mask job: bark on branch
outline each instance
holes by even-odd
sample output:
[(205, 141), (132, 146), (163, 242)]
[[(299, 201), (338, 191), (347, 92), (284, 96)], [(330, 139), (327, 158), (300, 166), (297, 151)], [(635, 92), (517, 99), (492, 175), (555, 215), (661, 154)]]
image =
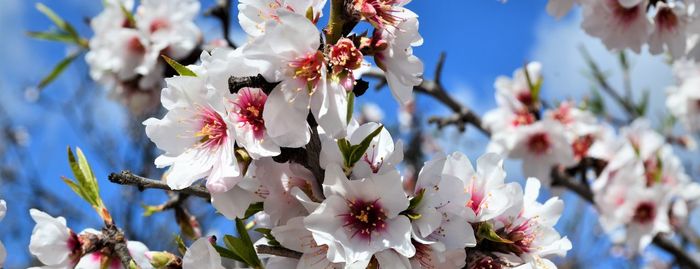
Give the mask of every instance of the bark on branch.
[(109, 175), (108, 179), (113, 183), (124, 185), (130, 185), (135, 186), (139, 188), (139, 190), (148, 189), (161, 189), (165, 190), (178, 192), (190, 195), (196, 196), (210, 200), (211, 196), (209, 192), (204, 187), (198, 186), (192, 186), (179, 190), (171, 189), (168, 185), (161, 181), (147, 178), (135, 175), (129, 171), (125, 170), (119, 173), (113, 173)]
[(265, 254), (290, 258), (299, 259), (302, 257), (303, 253), (298, 252), (296, 251), (281, 247), (272, 246), (264, 245), (257, 245), (256, 248), (258, 254)]

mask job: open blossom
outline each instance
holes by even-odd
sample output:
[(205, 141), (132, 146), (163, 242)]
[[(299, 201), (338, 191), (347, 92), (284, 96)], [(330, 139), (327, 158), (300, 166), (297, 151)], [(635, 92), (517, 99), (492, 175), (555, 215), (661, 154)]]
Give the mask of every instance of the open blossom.
[(526, 65), (525, 69), (519, 68), (514, 71), (512, 77), (500, 76), (495, 81), (494, 86), (496, 90), (496, 101), (499, 107), (507, 107), (513, 111), (518, 111), (533, 107), (537, 101), (532, 94), (530, 83), (534, 84), (543, 79), (541, 73), (542, 65), (538, 62), (531, 62)]
[[(353, 121), (348, 126), (346, 139), (353, 145), (359, 144), (367, 137), (378, 128), (382, 128), (381, 132), (374, 138), (360, 160), (351, 168), (350, 178), (362, 178), (370, 176), (372, 174), (382, 174), (394, 171), (403, 158), (403, 143), (400, 141), (394, 142), (388, 130), (377, 123), (370, 122), (357, 126), (357, 122)], [(338, 165), (343, 166), (344, 162), (342, 154), (339, 149), (336, 140), (326, 136), (322, 136), (321, 140), (322, 144), (322, 149), (320, 155), (320, 165), (325, 168), (331, 165)]]
[(268, 96), (263, 116), (268, 133), (275, 142), (286, 147), (299, 147), (304, 145), (310, 140), (310, 129), (306, 120), (309, 111), (313, 114), (317, 122), (329, 134), (336, 136), (342, 135), (346, 127), (347, 101), (347, 93), (342, 86), (327, 79), (327, 64), (323, 53), (318, 50), (320, 43), (319, 39), (320, 33), (316, 26), (303, 16), (288, 12), (278, 11), (279, 19), (276, 23), (268, 23), (265, 34), (254, 40), (244, 53), (248, 58), (264, 61), (269, 67), (262, 75), (269, 81), (280, 82)]
[(691, 16), (689, 9), (682, 1), (674, 1), (669, 3), (661, 2), (656, 4), (655, 9), (656, 13), (653, 19), (654, 24), (653, 29), (654, 29), (649, 38), (649, 51), (653, 54), (659, 54), (667, 50), (675, 60), (686, 54), (686, 46), (689, 35), (687, 29)]
[(240, 0), (238, 7), (239, 11), (238, 15), (238, 19), (244, 31), (251, 37), (257, 37), (266, 33), (266, 24), (280, 21), (279, 11), (293, 12), (304, 17), (310, 10), (314, 21), (321, 17), (323, 8), (326, 4), (327, 0)]
[(673, 86), (668, 88), (668, 96), (666, 103), (668, 109), (672, 115), (679, 119), (686, 129), (692, 132), (700, 131), (700, 91), (696, 90), (700, 87), (700, 75), (695, 75), (687, 78), (681, 79), (678, 86)]
[(349, 181), (340, 166), (332, 165), (326, 168), (323, 187), (326, 198), (317, 209), (303, 220), (307, 228), (312, 232), (314, 240), (320, 245), (326, 245), (328, 249), (327, 258), (332, 262), (344, 262), (349, 265), (355, 264), (361, 267), (366, 267), (373, 255), (381, 251), (391, 249), (406, 257), (414, 256), (416, 250), (411, 241), (411, 225), (408, 217), (398, 214), (408, 207), (409, 201), (402, 189), (400, 177), (396, 171), (380, 175), (374, 175), (362, 179)]
[(500, 136), (494, 136), (494, 140), (490, 143), (499, 143), (506, 146), (502, 148), (510, 149), (507, 153), (509, 157), (522, 160), (523, 171), (526, 176), (539, 177), (546, 185), (550, 185), (550, 172), (552, 168), (557, 165), (568, 166), (574, 164), (574, 158), (573, 151), (563, 127), (559, 122), (546, 119), (530, 125), (523, 126), (519, 128), (513, 133)]
[(188, 187), (201, 178), (207, 178), (207, 186), (211, 192), (224, 192), (236, 185), (240, 171), (234, 153), (235, 133), (224, 108), (223, 99), (221, 93), (207, 87), (205, 78), (199, 77), (178, 76), (166, 79), (168, 87), (163, 90), (162, 102), (168, 113), (161, 119), (152, 118), (145, 121), (147, 135), (158, 147), (166, 152), (154, 161), (159, 168), (171, 166), (166, 178), (167, 184), (174, 189), (180, 189)]
[(207, 237), (202, 237), (195, 241), (187, 250), (185, 254), (182, 259), (182, 263), (183, 269), (193, 269), (197, 268), (212, 269), (225, 269), (221, 264), (221, 258), (219, 254), (215, 249)]
[[(273, 228), (271, 232), (277, 241), (283, 246), (289, 249), (303, 253), (301, 257), (296, 261), (296, 265), (292, 268), (304, 269), (305, 268), (344, 268), (344, 263), (332, 263), (327, 257), (329, 248), (325, 245), (319, 245), (314, 238), (311, 232), (307, 230), (304, 224), (304, 217), (297, 217), (289, 220), (285, 225), (281, 225)], [(267, 268), (276, 268), (270, 267)]]
[(444, 157), (440, 157), (425, 163), (419, 174), (414, 191), (415, 195), (422, 195), (421, 201), (414, 210), (422, 217), (413, 221), (413, 239), (424, 248), (430, 248), (422, 251), (421, 247), (417, 247), (416, 259), (423, 261), (425, 268), (430, 268), (432, 259), (421, 259), (422, 254), (432, 256), (436, 262), (445, 262), (447, 251), (462, 250), (466, 247), (474, 247), (477, 243), (473, 230), (468, 221), (475, 219), (473, 209), (464, 207), (471, 198), (465, 187), (464, 179), (469, 175), (463, 162), (465, 157), (460, 153), (454, 153)]
[(375, 62), (385, 73), (388, 85), (394, 97), (402, 104), (406, 104), (413, 99), (412, 93), (413, 87), (419, 85), (422, 81), (423, 69), (424, 69), (422, 61), (417, 57), (413, 53), (412, 47), (423, 45), (423, 40), (418, 31), (419, 24), (417, 15), (408, 9), (400, 8), (394, 15), (402, 20), (396, 27), (374, 32), (379, 39), (384, 41), (387, 45), (385, 49), (375, 54)]
[(521, 202), (510, 210), (504, 215), (493, 220), (494, 228), (502, 238), (513, 241), (507, 248), (509, 253), (502, 254), (505, 259), (513, 264), (530, 264), (534, 268), (541, 268), (540, 265), (547, 264), (544, 268), (556, 268), (546, 257), (553, 255), (564, 257), (572, 245), (568, 238), (560, 236), (554, 228), (564, 209), (563, 201), (557, 197), (552, 197), (543, 204), (537, 202), (541, 183), (536, 178), (528, 178)]
[(30, 213), (32, 218), (36, 223), (31, 236), (29, 248), (31, 254), (44, 264), (48, 266), (60, 267), (67, 267), (74, 266), (78, 262), (80, 250), (80, 243), (76, 234), (66, 226), (66, 220), (62, 217), (55, 218), (41, 211), (31, 208)]
[(90, 50), (86, 56), (86, 60), (90, 66), (90, 73), (94, 80), (113, 85), (131, 85), (135, 83), (139, 89), (157, 89), (160, 85), (165, 68), (164, 63), (158, 60), (161, 54), (168, 55), (176, 60), (186, 57), (197, 45), (201, 36), (199, 29), (193, 24), (193, 19), (199, 10), (199, 2), (192, 0), (165, 1), (159, 0), (142, 1), (137, 11), (133, 16), (134, 22), (130, 21), (124, 13), (122, 7), (128, 12), (133, 9), (133, 1), (114, 1), (105, 1), (105, 10), (91, 21), (91, 26), (96, 35), (89, 41)]
[(646, 14), (648, 0), (589, 0), (582, 1), (583, 13), (583, 17), (582, 28), (590, 35), (600, 38), (609, 50), (623, 50), (628, 48), (639, 53), (642, 45), (646, 42), (652, 29), (652, 25)]

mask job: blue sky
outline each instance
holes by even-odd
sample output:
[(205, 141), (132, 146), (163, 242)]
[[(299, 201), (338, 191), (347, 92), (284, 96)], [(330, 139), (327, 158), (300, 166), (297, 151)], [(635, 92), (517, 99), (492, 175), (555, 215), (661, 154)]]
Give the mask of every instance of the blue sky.
[[(493, 82), (498, 75), (510, 75), (514, 69), (531, 60), (542, 60), (545, 71), (545, 96), (552, 98), (580, 97), (591, 87), (581, 72), (586, 68), (578, 53), (578, 46), (585, 45), (603, 64), (603, 68), (611, 71), (612, 79), (618, 78), (614, 59), (597, 40), (587, 37), (578, 26), (581, 18), (577, 11), (558, 22), (544, 14), (545, 0), (514, 0), (504, 3), (493, 0), (415, 0), (407, 6), (420, 15), (420, 31), (424, 38), (424, 45), (413, 50), (425, 63), (427, 77), (432, 78), (434, 66), (441, 51), (447, 52), (447, 59), (443, 76), (444, 84), (458, 100), (482, 114), (494, 105)], [(58, 180), (61, 175), (70, 175), (65, 158), (66, 145), (83, 147), (89, 157), (97, 151), (86, 142), (90, 139), (74, 131), (66, 119), (55, 115), (59, 108), (44, 108), (41, 103), (27, 102), (26, 91), (52, 69), (53, 65), (71, 50), (60, 44), (31, 40), (24, 33), (29, 30), (44, 30), (51, 27), (51, 22), (34, 9), (35, 0), (3, 0), (0, 4), (0, 34), (3, 40), (0, 44), (0, 104), (9, 114), (15, 124), (27, 129), (31, 137), (28, 150), (33, 153), (30, 160), (38, 170), (42, 183), (63, 197), (68, 197), (78, 209), (87, 214), (93, 214), (90, 208), (80, 201)], [(28, 219), (25, 200), (18, 199), (7, 201), (11, 215), (0, 224), (0, 236), (8, 246), (10, 254), (8, 269), (25, 264), (29, 234), (11, 236), (8, 225), (33, 225)], [(654, 89), (655, 97), (670, 80), (670, 74), (661, 58), (643, 55), (632, 57), (633, 77), (639, 77), (634, 87)], [(83, 36), (91, 36), (90, 29), (83, 21), (101, 11), (100, 1), (66, 0), (44, 0), (43, 2), (76, 26)], [(79, 60), (77, 65), (71, 68), (41, 94), (40, 100), (65, 101), (74, 98), (71, 94), (86, 75), (84, 61)], [(97, 100), (74, 100), (79, 101), (100, 102), (100, 109), (92, 115), (105, 125), (95, 127), (107, 132), (118, 133), (126, 124), (126, 118), (119, 105), (107, 99), (103, 97)], [(441, 141), (446, 149), (460, 149), (466, 151), (473, 160), (484, 150), (485, 138), (475, 131), (468, 132), (466, 136), (458, 136), (450, 129), (441, 134)], [(360, 98), (360, 105), (367, 100), (378, 103), (385, 111), (389, 123), (395, 122), (395, 112), (399, 108), (386, 89), (379, 92), (369, 91), (366, 97)], [(420, 98), (419, 105), (423, 117), (446, 113), (446, 109), (430, 99)], [(94, 163), (104, 194), (120, 190), (106, 182), (107, 164)], [(218, 21), (201, 17), (198, 22), (208, 37), (218, 36)], [(508, 163), (509, 178), (518, 178), (520, 167), (518, 163)], [(98, 225), (97, 218), (77, 225), (76, 230)], [(149, 201), (155, 202), (163, 197), (149, 192)], [(6, 196), (14, 190), (3, 187), (0, 194)], [(203, 9), (212, 5), (212, 1), (203, 1)], [(660, 101), (656, 101), (653, 108), (660, 108)], [(7, 186), (6, 182), (0, 177), (0, 185)], [(649, 74), (655, 75), (654, 79), (649, 79)], [(233, 32), (241, 32), (237, 26)], [(596, 226), (590, 223), (586, 227)]]

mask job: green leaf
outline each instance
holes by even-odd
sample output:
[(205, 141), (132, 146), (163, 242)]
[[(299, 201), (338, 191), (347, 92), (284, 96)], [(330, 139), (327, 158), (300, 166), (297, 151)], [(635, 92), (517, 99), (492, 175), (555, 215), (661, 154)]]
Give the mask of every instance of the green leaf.
[(59, 16), (52, 10), (48, 7), (41, 3), (37, 3), (35, 8), (46, 16), (61, 30), (67, 33), (77, 42), (79, 43), (80, 37), (74, 27)]
[(268, 241), (268, 245), (275, 246), (281, 246), (281, 245), (271, 233), (271, 229), (267, 228), (256, 228), (255, 231), (261, 233), (265, 239), (266, 238)]
[(161, 55), (162, 57), (178, 74), (182, 76), (186, 76), (197, 77), (196, 73), (191, 70), (190, 69), (165, 55)]
[(263, 210), (263, 202), (258, 202), (250, 204), (250, 205), (247, 209), (244, 215), (244, 218), (242, 219), (247, 219), (257, 213)]
[(99, 189), (97, 180), (86, 158), (80, 149), (81, 148), (77, 148), (77, 158), (69, 146), (67, 150), (69, 164), (75, 178), (75, 182), (69, 179), (64, 177), (62, 179), (77, 194), (92, 206), (106, 223), (111, 223), (112, 219), (99, 194)]
[(180, 254), (181, 255), (185, 255), (187, 248), (181, 236), (179, 235), (175, 235), (174, 241), (177, 246), (178, 251)]
[(75, 41), (73, 37), (68, 34), (64, 32), (49, 31), (43, 32), (31, 32), (31, 31), (26, 34), (33, 38), (45, 40), (62, 42), (67, 43), (75, 43)]
[(543, 80), (541, 77), (538, 77), (538, 80), (533, 82), (531, 77), (527, 68), (527, 64), (524, 64), (523, 69), (530, 91), (531, 96), (534, 103), (538, 103), (539, 101), (539, 96)]
[(594, 88), (593, 90), (592, 88), (592, 95), (587, 103), (588, 105), (588, 109), (594, 114), (599, 116), (604, 114), (606, 110), (604, 101), (602, 96), (599, 91)]
[[(240, 257), (230, 250), (226, 248), (216, 245), (214, 245), (215, 250), (216, 250), (221, 257), (232, 259), (240, 262), (245, 263), (245, 261)], [(226, 237), (224, 237), (224, 241), (226, 241)]]
[(262, 267), (262, 263), (257, 255), (252, 241), (244, 224), (242, 220), (237, 218), (236, 221), (236, 228), (239, 238), (238, 238), (242, 244), (239, 255), (245, 260), (246, 260), (248, 265), (254, 268), (258, 268)]
[(119, 2), (120, 9), (124, 16), (126, 17), (128, 25), (131, 27), (135, 27), (136, 26), (136, 22), (132, 13), (128, 10), (126, 8), (122, 2)]
[(636, 107), (637, 113), (642, 116), (645, 115), (648, 108), (649, 100), (650, 95), (648, 90), (644, 90), (643, 93), (642, 99)]
[(419, 205), (423, 198), (424, 197), (425, 189), (422, 189), (418, 192), (419, 193), (409, 200), (409, 206), (407, 209), (407, 211), (413, 210)]
[(42, 79), (38, 86), (39, 89), (43, 89), (45, 87), (58, 77), (66, 68), (66, 67), (76, 59), (79, 54), (79, 53), (76, 52), (69, 55), (58, 63), (54, 68), (47, 76)]
[(494, 231), (492, 226), (488, 223), (487, 222), (483, 222), (479, 225), (476, 236), (479, 241), (480, 241), (485, 239), (493, 242), (500, 243), (512, 244), (513, 242), (507, 239), (505, 239), (501, 237)]
[(421, 214), (412, 212), (409, 212), (403, 215), (407, 216), (410, 220), (412, 220), (414, 221), (419, 219), (423, 216)]
[(348, 162), (349, 166), (353, 166), (356, 162), (360, 160), (369, 147), (373, 139), (378, 135), (379, 135), (383, 128), (383, 125), (380, 125), (378, 128), (362, 140), (360, 144), (352, 146), (352, 150), (350, 154)]
[(346, 123), (349, 124), (350, 124), (354, 110), (354, 106), (355, 94), (351, 91), (349, 91), (348, 94), (347, 98), (348, 102), (347, 109)]

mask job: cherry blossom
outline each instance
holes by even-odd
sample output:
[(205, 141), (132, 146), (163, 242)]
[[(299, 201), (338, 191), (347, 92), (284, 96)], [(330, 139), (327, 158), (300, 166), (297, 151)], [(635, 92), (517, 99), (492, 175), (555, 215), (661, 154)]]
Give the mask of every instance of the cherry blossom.
[(609, 50), (622, 50), (628, 48), (638, 53), (640, 52), (642, 46), (647, 40), (652, 30), (652, 24), (646, 15), (647, 0), (606, 0), (602, 1), (593, 0), (582, 1), (583, 13), (584, 18), (581, 27), (590, 35), (600, 38)]

